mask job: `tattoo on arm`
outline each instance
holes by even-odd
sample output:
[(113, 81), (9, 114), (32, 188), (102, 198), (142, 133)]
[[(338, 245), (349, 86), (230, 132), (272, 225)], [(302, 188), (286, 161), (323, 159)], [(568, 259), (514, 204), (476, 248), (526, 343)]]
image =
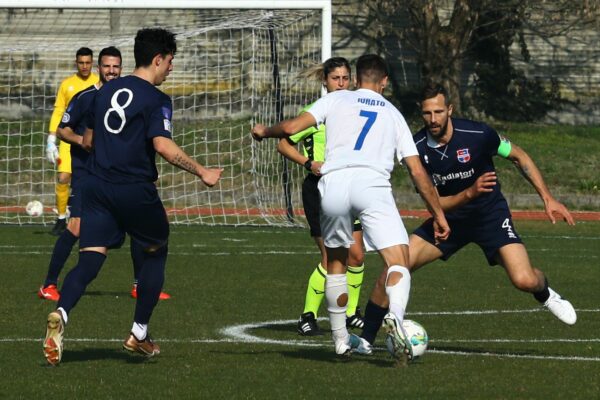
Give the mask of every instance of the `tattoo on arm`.
[(197, 174), (194, 164), (189, 160), (185, 159), (183, 155), (179, 154), (176, 154), (171, 161), (172, 164), (193, 174)]

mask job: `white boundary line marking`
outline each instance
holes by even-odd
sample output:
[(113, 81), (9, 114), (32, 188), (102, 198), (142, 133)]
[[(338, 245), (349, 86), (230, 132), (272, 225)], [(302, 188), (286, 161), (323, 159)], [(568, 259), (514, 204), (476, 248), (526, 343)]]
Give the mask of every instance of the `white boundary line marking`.
[[(298, 320), (291, 320), (276, 320), (230, 326), (220, 329), (219, 333), (226, 337), (221, 339), (206, 339), (198, 338), (180, 339), (156, 338), (157, 342), (194, 344), (192, 343), (248, 343), (319, 348), (331, 348), (330, 342), (317, 342), (313, 340), (283, 340), (259, 337), (248, 331), (275, 325), (295, 325)], [(458, 351), (440, 350), (433, 348), (428, 350), (429, 353), (462, 356), (474, 356), (521, 359), (577, 361), (600, 362), (600, 357), (544, 355), (532, 355), (492, 352), (486, 351)], [(600, 338), (578, 339), (559, 338), (551, 339), (491, 339), (432, 339), (430, 344), (445, 343), (600, 343)], [(543, 311), (541, 308), (525, 310), (492, 310), (474, 311), (470, 310), (460, 311), (413, 312), (406, 315), (484, 315), (510, 313), (526, 313)], [(108, 343), (121, 342), (122, 339), (111, 338), (107, 339), (99, 338), (71, 338), (65, 337), (65, 342), (79, 342)], [(0, 338), (0, 343), (42, 342), (43, 338)], [(580, 312), (599, 313), (600, 309), (590, 309), (588, 310), (576, 310)], [(379, 351), (384, 351), (382, 347), (374, 347)], [(319, 320), (326, 320), (326, 318), (319, 318)]]

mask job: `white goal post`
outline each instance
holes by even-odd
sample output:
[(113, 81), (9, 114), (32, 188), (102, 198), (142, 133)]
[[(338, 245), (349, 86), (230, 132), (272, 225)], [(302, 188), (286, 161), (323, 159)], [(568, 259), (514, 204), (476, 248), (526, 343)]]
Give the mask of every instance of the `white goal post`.
[[(287, 0), (269, 1), (235, 0), (213, 1), (173, 0), (160, 2), (147, 0), (0, 0), (0, 16), (4, 24), (0, 28), (0, 224), (52, 223), (56, 216), (51, 212), (55, 202), (55, 169), (45, 158), (45, 142), (57, 89), (61, 81), (75, 72), (74, 62), (76, 49), (84, 46), (93, 49), (95, 59), (101, 48), (114, 45), (123, 53), (123, 76), (133, 71), (133, 39), (139, 28), (160, 26), (177, 33), (178, 49), (174, 62), (174, 71), (160, 88), (174, 100), (173, 139), (190, 155), (205, 165), (225, 168), (222, 180), (213, 188), (207, 188), (196, 178), (156, 158), (160, 176), (157, 185), (171, 221), (184, 224), (271, 225), (303, 225), (300, 189), (304, 173), (301, 167), (285, 161), (276, 151), (276, 141), (253, 142), (248, 132), (254, 123), (272, 124), (281, 119), (292, 117), (321, 94), (321, 84), (299, 77), (301, 72), (331, 56), (331, 0)], [(25, 212), (25, 205), (32, 200), (40, 200), (45, 206), (44, 217), (30, 217)]]

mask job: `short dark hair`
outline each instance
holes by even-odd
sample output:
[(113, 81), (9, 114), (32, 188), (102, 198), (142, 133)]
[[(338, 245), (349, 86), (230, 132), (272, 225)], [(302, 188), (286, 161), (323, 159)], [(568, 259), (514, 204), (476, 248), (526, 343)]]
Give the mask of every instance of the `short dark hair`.
[(333, 57), (326, 60), (323, 64), (323, 75), (324, 79), (327, 79), (328, 74), (337, 68), (345, 67), (351, 74), (351, 69), (350, 64), (346, 58), (340, 57)]
[(170, 54), (175, 55), (177, 49), (175, 37), (175, 34), (165, 29), (159, 28), (145, 28), (138, 31), (135, 38), (134, 50), (135, 64), (135, 68), (149, 66), (156, 55), (166, 56)]
[(76, 53), (76, 58), (80, 57), (81, 56), (91, 56), (93, 59), (93, 52), (90, 48), (86, 47), (82, 47), (78, 49)]
[(113, 46), (108, 46), (110, 47), (103, 48), (100, 52), (98, 56), (98, 65), (101, 65), (101, 61), (102, 57), (107, 56), (118, 57), (122, 62), (122, 58), (120, 50)]
[(444, 97), (446, 107), (450, 104), (450, 99), (447, 91), (444, 86), (439, 83), (435, 82), (430, 82), (425, 85), (421, 93), (420, 99), (421, 103), (428, 99), (436, 97), (439, 95), (443, 95)]
[(359, 82), (377, 83), (385, 77), (389, 75), (387, 65), (384, 59), (378, 55), (374, 54), (368, 54), (359, 57), (356, 64), (357, 81)]

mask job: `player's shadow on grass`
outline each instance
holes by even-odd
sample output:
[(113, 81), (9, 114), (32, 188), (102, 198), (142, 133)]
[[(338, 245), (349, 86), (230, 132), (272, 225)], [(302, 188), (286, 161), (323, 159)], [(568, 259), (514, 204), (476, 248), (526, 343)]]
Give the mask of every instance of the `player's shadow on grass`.
[(51, 230), (46, 230), (40, 231), (42, 230), (37, 230), (32, 232), (30, 232), (34, 235), (50, 235), (55, 236), (53, 235), (52, 235)]
[(66, 350), (64, 353), (60, 364), (66, 364), (99, 360), (118, 360), (130, 364), (153, 363), (157, 361), (153, 358), (149, 359), (144, 357), (129, 353), (122, 349), (116, 348), (106, 349), (108, 348), (87, 348), (83, 349)]
[(94, 291), (86, 291), (83, 296), (104, 296), (117, 297), (117, 295), (120, 299), (121, 297), (133, 300), (128, 292), (124, 291), (111, 291), (103, 290), (101, 291), (98, 290)]
[[(297, 328), (295, 324), (292, 326), (293, 325), (283, 324), (272, 324), (270, 325), (264, 325), (259, 328), (253, 329), (254, 332), (266, 331), (273, 332), (291, 333), (292, 334), (297, 335)], [(298, 335), (297, 337), (299, 338), (303, 338), (304, 337)]]
[(381, 367), (388, 367), (393, 364), (393, 360), (388, 357), (382, 357), (378, 354), (367, 356), (354, 354), (349, 357), (339, 356), (334, 353), (333, 345), (329, 348), (305, 348), (289, 351), (280, 351), (279, 353), (286, 357), (297, 359), (318, 361), (319, 362), (325, 362), (333, 364), (346, 363), (357, 363), (355, 364), (367, 363), (374, 366)]

